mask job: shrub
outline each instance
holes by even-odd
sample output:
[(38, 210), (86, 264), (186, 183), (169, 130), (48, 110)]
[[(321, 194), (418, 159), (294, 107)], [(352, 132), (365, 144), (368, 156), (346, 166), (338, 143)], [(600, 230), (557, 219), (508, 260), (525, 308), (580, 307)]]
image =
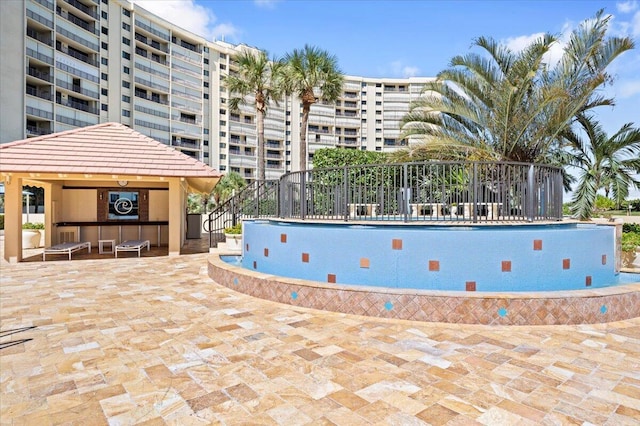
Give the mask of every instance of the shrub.
[(240, 222), (235, 225), (234, 226), (225, 228), (224, 231), (225, 234), (242, 234), (242, 226), (241, 222)]
[(630, 251), (632, 252), (637, 250), (640, 246), (640, 233), (628, 232), (630, 233), (622, 233), (622, 251)]
[(640, 234), (640, 224), (632, 223), (623, 223), (623, 232), (626, 233), (635, 233)]
[(0, 230), (4, 230), (4, 214), (0, 214)]
[(22, 225), (22, 229), (23, 229), (44, 230), (45, 228), (43, 223), (35, 223), (27, 222)]

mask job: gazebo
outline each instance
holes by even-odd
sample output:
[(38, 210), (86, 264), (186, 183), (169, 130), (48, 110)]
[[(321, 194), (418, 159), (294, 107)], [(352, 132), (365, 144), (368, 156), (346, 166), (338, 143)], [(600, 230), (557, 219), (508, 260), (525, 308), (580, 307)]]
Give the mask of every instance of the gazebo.
[(155, 245), (168, 245), (168, 255), (179, 255), (186, 238), (186, 205), (188, 192), (209, 193), (221, 177), (220, 173), (203, 163), (119, 123), (105, 123), (0, 145), (0, 175), (5, 187), (5, 259), (10, 262), (22, 261), (22, 193), (24, 184), (44, 188), (45, 200), (45, 246), (67, 241), (88, 241), (95, 247), (104, 237), (120, 240), (136, 236), (150, 241)]

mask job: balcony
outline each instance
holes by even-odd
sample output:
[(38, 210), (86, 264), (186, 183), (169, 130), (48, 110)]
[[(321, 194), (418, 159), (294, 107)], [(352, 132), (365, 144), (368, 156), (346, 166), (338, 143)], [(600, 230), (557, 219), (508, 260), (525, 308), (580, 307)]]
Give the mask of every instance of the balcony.
[(135, 77), (134, 81), (137, 83), (145, 86), (152, 89), (156, 89), (166, 93), (170, 92), (169, 91), (169, 87), (146, 80), (139, 77)]
[(32, 28), (27, 28), (26, 34), (29, 37), (47, 45), (51, 47), (53, 47), (53, 40), (50, 33), (44, 34), (46, 33), (41, 33)]
[(32, 58), (53, 66), (54, 61), (52, 57), (46, 55), (38, 52), (28, 47), (26, 49), (26, 55)]
[(72, 6), (87, 15), (95, 19), (98, 19), (98, 15), (95, 9), (91, 8), (76, 0), (62, 0), (66, 3)]
[(49, 72), (45, 72), (33, 67), (27, 67), (27, 73), (28, 75), (50, 83), (54, 82), (53, 81), (53, 77)]
[(98, 62), (90, 58), (89, 57), (88, 55), (70, 48), (65, 51), (61, 48), (56, 47), (56, 50), (67, 55), (68, 55), (85, 63), (91, 65), (95, 67), (98, 67)]
[(50, 128), (45, 128), (31, 125), (26, 125), (27, 136), (34, 136), (32, 137), (50, 134), (53, 132)]
[(35, 107), (27, 106), (26, 108), (26, 112), (27, 116), (39, 117), (44, 119), (53, 120), (53, 113)]
[(143, 23), (137, 19), (135, 21), (135, 26), (151, 34), (159, 37), (164, 40), (168, 42), (170, 39), (169, 35), (161, 32), (155, 29), (148, 25)]
[(93, 114), (99, 114), (99, 110), (96, 108), (84, 103), (75, 101), (69, 99), (65, 100), (57, 97), (55, 102), (60, 105), (66, 106), (74, 109), (79, 110)]
[[(56, 30), (59, 36), (61, 36), (73, 42), (75, 42), (90, 49), (92, 51), (97, 53), (99, 50), (99, 46), (98, 44), (74, 34), (73, 30), (68, 30), (62, 27), (64, 25), (56, 25)], [(64, 21), (57, 21), (61, 24), (64, 24)], [(97, 37), (93, 38), (97, 41)]]
[(78, 85), (74, 85), (59, 79), (56, 79), (56, 85), (61, 88), (89, 97), (96, 100), (100, 99), (99, 93), (91, 90), (85, 89)]
[(31, 10), (27, 9), (26, 12), (26, 16), (31, 19), (47, 27), (48, 28), (53, 29), (54, 25), (53, 21), (42, 16), (38, 14)]
[(162, 52), (165, 53), (169, 53), (169, 50), (167, 46), (163, 45), (156, 41), (151, 39), (148, 39), (147, 37), (136, 32), (135, 35), (135, 40), (139, 41), (147, 46)]
[(77, 17), (70, 13), (64, 14), (58, 7), (57, 15), (63, 18), (77, 26), (87, 31), (96, 35), (100, 34), (99, 30), (96, 28), (95, 24), (91, 24)]
[(135, 68), (136, 68), (154, 75), (156, 75), (166, 79), (169, 79), (169, 74), (153, 68), (151, 68), (137, 62), (135, 62)]
[(52, 98), (51, 92), (50, 88), (42, 89), (44, 88), (39, 88), (31, 86), (27, 86), (26, 89), (26, 94), (50, 101)]
[(143, 93), (136, 92), (135, 95), (136, 97), (151, 101), (160, 104), (164, 105), (168, 105), (168, 101), (155, 96), (149, 96)]

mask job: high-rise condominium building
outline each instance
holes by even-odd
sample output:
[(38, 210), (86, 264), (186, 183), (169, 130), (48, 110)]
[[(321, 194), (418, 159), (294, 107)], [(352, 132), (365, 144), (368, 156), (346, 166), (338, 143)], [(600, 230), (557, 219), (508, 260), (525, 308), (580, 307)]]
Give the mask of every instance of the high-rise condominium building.
[[(120, 122), (202, 161), (221, 171), (236, 171), (249, 180), (256, 177), (256, 120), (254, 107), (250, 102), (234, 112), (228, 108), (229, 94), (223, 83), (224, 76), (234, 72), (234, 53), (251, 47), (209, 40), (176, 26), (125, 0), (13, 0), (0, 2), (0, 143), (111, 121)], [(334, 104), (319, 103), (312, 106), (307, 137), (310, 167), (315, 150), (326, 147), (343, 147), (384, 152), (396, 149), (400, 144), (400, 120), (429, 78), (386, 79), (346, 76), (342, 97)], [(299, 169), (298, 152), (301, 106), (297, 98), (290, 97), (270, 106), (265, 120), (266, 178), (276, 178), (286, 172)]]

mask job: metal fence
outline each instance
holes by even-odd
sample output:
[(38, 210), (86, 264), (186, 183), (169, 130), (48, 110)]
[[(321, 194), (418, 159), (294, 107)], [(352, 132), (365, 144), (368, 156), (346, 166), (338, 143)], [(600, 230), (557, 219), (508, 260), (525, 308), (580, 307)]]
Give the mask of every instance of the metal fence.
[(398, 164), (353, 166), (327, 169), (317, 169), (286, 174), (279, 181), (279, 207), (278, 214), (281, 218), (331, 220), (375, 220), (430, 221), (463, 220), (475, 223), (488, 222), (562, 220), (562, 170), (556, 167), (521, 163), (495, 162), (422, 162)]

